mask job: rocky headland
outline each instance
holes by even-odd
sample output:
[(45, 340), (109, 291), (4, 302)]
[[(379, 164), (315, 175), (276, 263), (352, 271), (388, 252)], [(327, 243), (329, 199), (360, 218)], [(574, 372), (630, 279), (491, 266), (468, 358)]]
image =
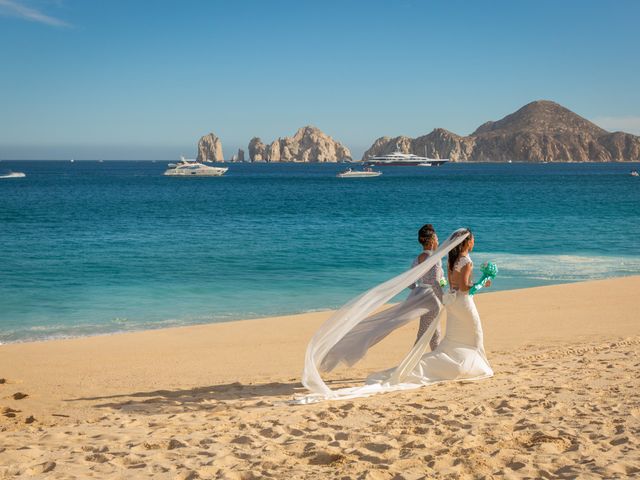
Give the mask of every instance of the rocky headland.
[(224, 161), (221, 139), (213, 133), (210, 133), (200, 138), (197, 149), (198, 152), (197, 157), (197, 162), (220, 162)]
[(453, 161), (483, 161), (574, 162), (640, 161), (640, 137), (622, 132), (609, 132), (555, 102), (542, 100), (532, 102), (498, 121), (489, 121), (481, 125), (470, 136), (461, 136), (439, 127), (428, 134), (415, 138), (404, 136), (378, 138), (362, 157), (364, 161), (370, 156), (386, 154), (397, 151), (435, 158), (448, 158)]
[(313, 126), (306, 126), (301, 128), (291, 137), (278, 138), (267, 146), (259, 137), (252, 138), (248, 147), (250, 161), (255, 162), (293, 162), (312, 163), (337, 162), (344, 159), (351, 159), (351, 153), (348, 148)]

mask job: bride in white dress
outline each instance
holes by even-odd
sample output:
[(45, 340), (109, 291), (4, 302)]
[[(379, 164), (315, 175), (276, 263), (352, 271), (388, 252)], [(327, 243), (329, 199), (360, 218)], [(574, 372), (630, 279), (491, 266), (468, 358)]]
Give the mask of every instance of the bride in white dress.
[[(424, 262), (404, 273), (362, 294), (337, 311), (316, 333), (307, 348), (302, 382), (312, 393), (296, 400), (297, 403), (308, 403), (328, 399), (342, 399), (360, 397), (383, 392), (416, 388), (423, 385), (456, 380), (476, 380), (492, 376), (493, 372), (485, 356), (481, 322), (472, 297), (467, 293), (472, 286), (471, 279), (473, 265), (468, 254), (474, 247), (474, 237), (468, 229), (461, 229), (456, 231)], [(398, 367), (371, 375), (364, 386), (331, 390), (321, 378), (320, 371), (330, 371), (341, 362), (351, 366), (362, 358), (370, 347), (404, 324), (428, 312), (428, 303), (413, 295), (403, 302), (377, 314), (373, 312), (410, 284), (423, 275), (448, 253), (450, 261), (449, 278), (451, 289), (444, 297), (444, 303), (447, 314), (447, 325), (445, 337), (434, 351), (427, 353), (429, 342), (440, 322), (440, 314), (403, 360)], [(433, 297), (433, 292), (426, 291), (424, 295)]]

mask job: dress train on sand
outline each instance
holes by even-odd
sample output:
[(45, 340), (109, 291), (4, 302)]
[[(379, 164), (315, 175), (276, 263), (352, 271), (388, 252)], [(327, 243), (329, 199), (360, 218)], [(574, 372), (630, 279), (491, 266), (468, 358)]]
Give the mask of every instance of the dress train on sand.
[[(329, 399), (343, 399), (361, 397), (384, 392), (417, 388), (421, 386), (445, 381), (464, 380), (476, 380), (492, 376), (493, 372), (485, 355), (481, 322), (472, 297), (465, 292), (451, 291), (444, 295), (444, 305), (447, 312), (447, 327), (445, 337), (434, 351), (428, 352), (429, 343), (441, 320), (442, 304), (430, 289), (413, 293), (405, 301), (379, 313), (372, 313), (402, 290), (422, 276), (453, 248), (466, 238), (460, 230), (455, 232), (425, 262), (366, 292), (345, 305), (323, 324), (308, 345), (302, 381), (311, 393), (294, 401), (294, 403), (309, 403)], [(370, 347), (404, 324), (429, 312), (439, 312), (425, 333), (397, 367), (370, 375), (364, 386), (331, 390), (321, 378), (320, 371), (330, 371), (340, 363), (352, 365), (363, 357)], [(471, 262), (467, 257), (461, 257), (462, 262)], [(462, 267), (456, 263), (456, 269)]]

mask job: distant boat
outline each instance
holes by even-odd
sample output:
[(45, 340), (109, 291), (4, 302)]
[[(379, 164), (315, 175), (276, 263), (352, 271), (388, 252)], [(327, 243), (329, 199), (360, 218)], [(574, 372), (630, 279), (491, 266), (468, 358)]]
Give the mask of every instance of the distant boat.
[(76, 160), (72, 159), (71, 158), (70, 163), (74, 163), (75, 161)]
[(447, 159), (434, 159), (426, 157), (423, 157), (412, 154), (408, 154), (397, 151), (388, 155), (370, 156), (364, 163), (369, 165), (386, 166), (421, 166), (423, 167), (440, 166), (450, 161)]
[(630, 172), (630, 175), (634, 177), (639, 177), (640, 175), (640, 173), (638, 171), (634, 170)]
[(22, 172), (11, 172), (9, 173), (0, 175), (1, 180), (2, 179), (15, 178), (22, 178), (26, 177), (26, 174)]
[(337, 178), (364, 178), (377, 177), (383, 174), (378, 171), (374, 171), (370, 168), (366, 168), (363, 170), (353, 170), (349, 168), (344, 171), (337, 174)]
[(169, 164), (167, 169), (164, 173), (165, 176), (221, 176), (228, 171), (228, 168), (216, 167), (207, 166), (194, 160), (189, 160), (181, 156), (181, 160), (176, 164)]

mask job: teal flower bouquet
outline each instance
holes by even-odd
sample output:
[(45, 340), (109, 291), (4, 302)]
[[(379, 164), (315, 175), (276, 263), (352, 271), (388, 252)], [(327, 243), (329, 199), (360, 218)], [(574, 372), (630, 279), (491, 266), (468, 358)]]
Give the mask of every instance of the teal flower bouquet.
[(496, 264), (492, 262), (485, 262), (480, 268), (482, 275), (479, 281), (473, 285), (469, 291), (469, 295), (473, 295), (479, 290), (484, 287), (488, 280), (493, 280), (496, 276), (498, 272), (498, 268)]

